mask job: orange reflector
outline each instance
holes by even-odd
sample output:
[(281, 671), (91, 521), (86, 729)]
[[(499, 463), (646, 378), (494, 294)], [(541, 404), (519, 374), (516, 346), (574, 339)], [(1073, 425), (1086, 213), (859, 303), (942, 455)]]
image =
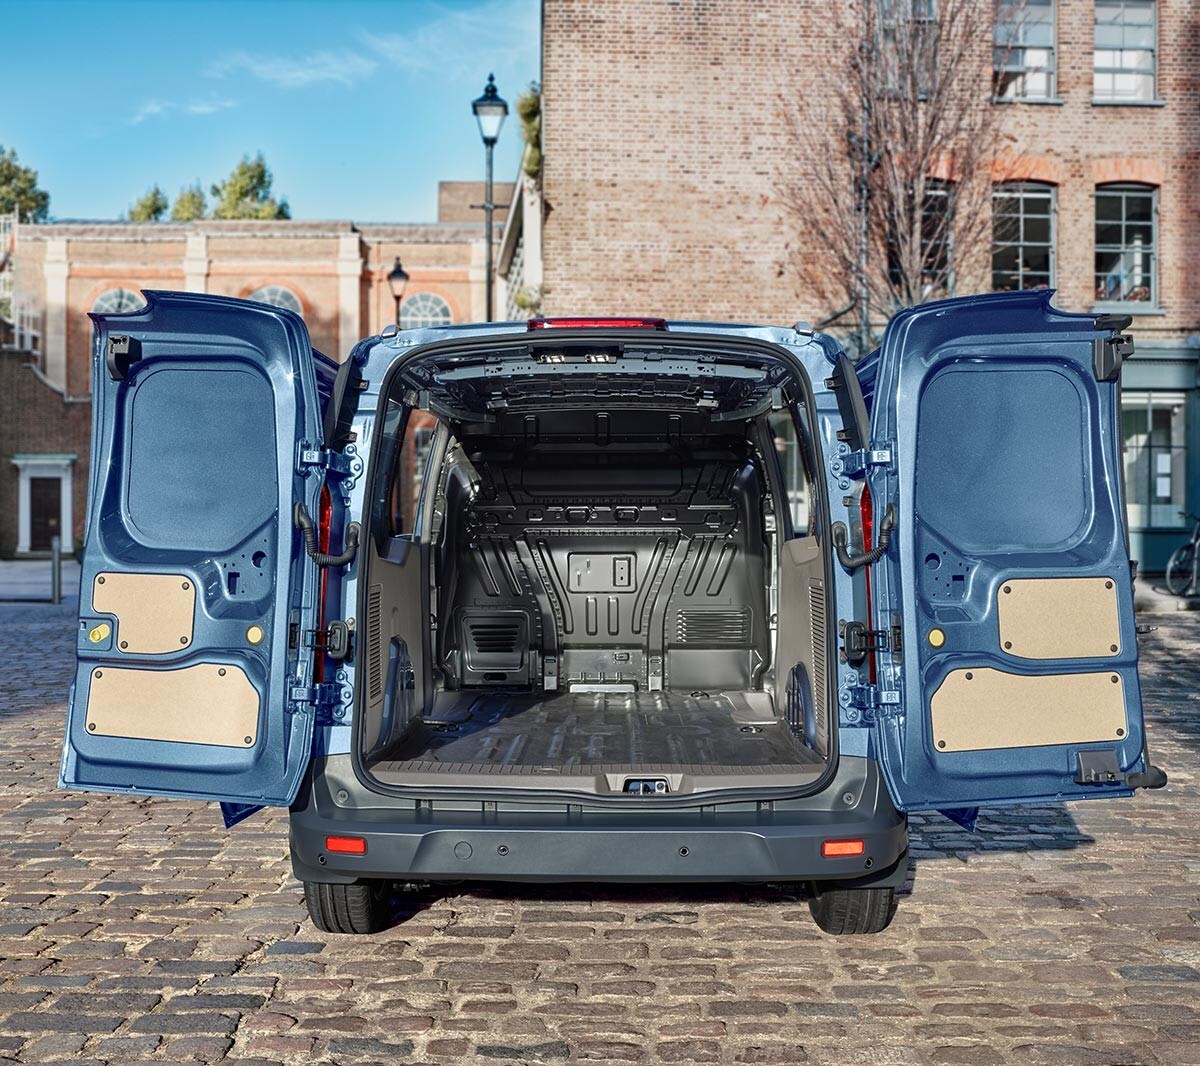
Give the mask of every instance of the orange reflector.
[(852, 840), (825, 840), (822, 845), (822, 857), (844, 857), (862, 855), (865, 849), (864, 841), (860, 839)]
[(325, 846), (328, 851), (349, 854), (365, 854), (367, 850), (366, 839), (354, 837), (330, 836), (325, 838)]

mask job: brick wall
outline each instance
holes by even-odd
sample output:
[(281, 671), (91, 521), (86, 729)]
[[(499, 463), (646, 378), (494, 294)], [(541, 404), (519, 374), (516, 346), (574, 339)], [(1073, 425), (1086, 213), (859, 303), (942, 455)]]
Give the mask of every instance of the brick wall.
[[(0, 452), (0, 500), (6, 501), (0, 508), (0, 556), (9, 557), (15, 551), (18, 535), (18, 470), (11, 460), (18, 453), (77, 454), (73, 475), (73, 504), (74, 528), (69, 534), (76, 541), (83, 536), (90, 444), (91, 403), (67, 402), (56, 392), (40, 381), (27, 362), (28, 356), (22, 353), (0, 352), (0, 423), (4, 428)], [(65, 542), (64, 547), (69, 550), (73, 545)]]
[[(813, 243), (779, 210), (779, 175), (789, 170), (803, 183), (803, 160), (790, 159), (779, 108), (788, 95), (820, 93), (828, 73), (834, 0), (545, 0), (543, 70), (546, 313), (652, 313), (674, 317), (787, 323), (821, 318), (833, 308), (800, 288), (787, 250)], [(1160, 107), (1096, 106), (1092, 104), (1092, 4), (1086, 0), (1058, 0), (1058, 104), (1004, 104), (1003, 122), (1022, 163), (1009, 177), (1049, 179), (1058, 182), (1057, 261), (1060, 306), (1084, 311), (1093, 305), (1093, 193), (1098, 181), (1151, 181), (1160, 185), (1159, 276), (1162, 315), (1140, 315), (1134, 325), (1140, 337), (1177, 337), (1200, 328), (1200, 141), (1200, 32), (1187, 4), (1161, 2), (1158, 61)]]

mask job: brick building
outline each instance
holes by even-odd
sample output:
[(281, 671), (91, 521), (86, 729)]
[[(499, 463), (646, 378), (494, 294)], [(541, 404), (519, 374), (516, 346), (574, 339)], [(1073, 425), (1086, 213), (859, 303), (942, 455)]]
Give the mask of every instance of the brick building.
[[(780, 159), (793, 150), (779, 112), (786, 94), (822, 94), (839, 46), (832, 0), (543, 0), (543, 313), (647, 313), (672, 317), (768, 322), (819, 321), (834, 310), (803, 290), (787, 262), (796, 245), (818, 260), (821, 253), (783, 210), (779, 197)], [(1135, 554), (1146, 569), (1162, 569), (1169, 550), (1185, 536), (1180, 509), (1200, 511), (1200, 395), (1197, 391), (1200, 311), (1200, 56), (1193, 5), (1174, 0), (1027, 0), (1021, 30), (994, 79), (1004, 127), (1015, 145), (1014, 158), (995, 177), (993, 271), (995, 288), (1054, 286), (1058, 305), (1071, 310), (1122, 310), (1133, 314), (1138, 353), (1125, 375), (1126, 463)], [(998, 38), (1007, 39), (1002, 4)], [(979, 67), (987, 91), (987, 55)]]
[[(0, 338), (0, 557), (45, 552), (51, 536), (59, 533), (68, 551), (82, 535), (89, 454), (91, 325), (86, 312), (137, 307), (141, 289), (187, 290), (261, 300), (294, 309), (304, 317), (315, 348), (340, 359), (360, 337), (377, 332), (395, 318), (395, 304), (386, 276), (398, 256), (411, 276), (401, 310), (401, 325), (412, 327), (484, 319), (484, 232), (478, 213), (469, 206), (483, 198), (480, 182), (447, 182), (439, 188), (439, 222), (426, 224), (357, 224), (346, 221), (203, 221), (188, 223), (63, 222), (15, 227), (4, 293), (6, 322)], [(496, 201), (507, 204), (512, 188), (507, 183), (497, 189)]]

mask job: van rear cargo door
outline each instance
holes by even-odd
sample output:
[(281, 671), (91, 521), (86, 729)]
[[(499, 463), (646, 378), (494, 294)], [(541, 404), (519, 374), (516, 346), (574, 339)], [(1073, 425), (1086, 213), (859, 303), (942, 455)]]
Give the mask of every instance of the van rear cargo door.
[(332, 378), (332, 364), (315, 360), (306, 329), (295, 314), (266, 305), (196, 294), (149, 292), (145, 308), (129, 314), (94, 315), (92, 464), (77, 632), (78, 665), (70, 700), (60, 779), (62, 787), (211, 799), (244, 805), (288, 805), (310, 758), (316, 692), (304, 638), (316, 627), (317, 572), (302, 550), (291, 519), (295, 500), (316, 515), (321, 477), (307, 475), (302, 456), (321, 442), (318, 373)]
[(890, 323), (875, 364), (870, 449), (861, 459), (878, 517), (894, 506), (897, 527), (886, 555), (872, 567), (875, 629), (889, 633), (894, 614), (902, 618), (900, 644), (879, 652), (879, 691), (871, 709), (878, 755), (896, 804), (903, 809), (959, 808), (1128, 794), (1135, 787), (1162, 783), (1162, 775), (1146, 765), (1130, 564), (1124, 512), (1119, 389), (1120, 362), (1132, 348), (1113, 320), (1057, 311), (1046, 292), (1022, 292), (944, 301), (902, 312)]

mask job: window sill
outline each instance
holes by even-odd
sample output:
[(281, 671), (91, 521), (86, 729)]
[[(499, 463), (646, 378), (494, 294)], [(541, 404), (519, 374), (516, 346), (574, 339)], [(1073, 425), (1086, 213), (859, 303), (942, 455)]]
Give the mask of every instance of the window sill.
[(1054, 97), (1037, 97), (1015, 98), (993, 97), (991, 102), (995, 104), (1016, 105), (1022, 104), (1031, 105), (1039, 105), (1062, 106), (1065, 102), (1064, 98)]
[(1166, 311), (1159, 307), (1139, 303), (1097, 302), (1092, 305), (1092, 313), (1122, 313), (1132, 315), (1136, 317), (1165, 317)]
[(1161, 99), (1147, 100), (1125, 99), (1103, 99), (1093, 98), (1092, 105), (1099, 107), (1138, 107), (1161, 108), (1166, 106), (1166, 101)]

